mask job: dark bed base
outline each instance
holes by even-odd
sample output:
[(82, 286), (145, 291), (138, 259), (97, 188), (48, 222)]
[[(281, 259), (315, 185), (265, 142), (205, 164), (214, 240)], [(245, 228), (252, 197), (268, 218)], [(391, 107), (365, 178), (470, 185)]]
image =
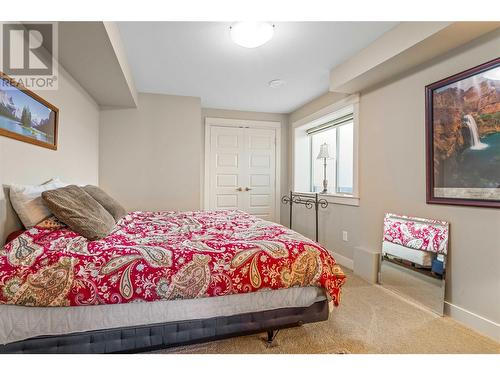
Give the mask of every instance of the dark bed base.
[(328, 320), (328, 302), (324, 300), (304, 308), (299, 307), (287, 308), (235, 315), (231, 316), (173, 322), (93, 331), (55, 336), (41, 336), (0, 346), (0, 353), (135, 353), (156, 350), (176, 346), (191, 344), (267, 331), (269, 341), (273, 336), (272, 331), (313, 322)]

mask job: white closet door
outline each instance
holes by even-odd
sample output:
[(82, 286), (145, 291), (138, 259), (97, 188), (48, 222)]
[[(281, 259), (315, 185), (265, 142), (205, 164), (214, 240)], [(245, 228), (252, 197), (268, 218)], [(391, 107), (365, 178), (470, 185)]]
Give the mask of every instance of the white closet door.
[(276, 159), (276, 133), (274, 129), (237, 128), (212, 126), (210, 131), (209, 176), (209, 209), (239, 209), (267, 220), (276, 220), (275, 213)]
[(243, 163), (245, 150), (244, 133), (244, 129), (240, 128), (220, 127), (212, 127), (211, 131), (210, 176), (210, 208), (215, 209), (243, 209), (242, 189), (247, 173), (245, 169), (245, 163)]
[(246, 180), (247, 182), (244, 187), (245, 193), (243, 196), (244, 210), (249, 213), (267, 220), (274, 220), (275, 208), (275, 187), (276, 179), (275, 150), (276, 146), (275, 141), (275, 130), (261, 129), (251, 129), (245, 129), (245, 161), (246, 165), (244, 167), (248, 174)]

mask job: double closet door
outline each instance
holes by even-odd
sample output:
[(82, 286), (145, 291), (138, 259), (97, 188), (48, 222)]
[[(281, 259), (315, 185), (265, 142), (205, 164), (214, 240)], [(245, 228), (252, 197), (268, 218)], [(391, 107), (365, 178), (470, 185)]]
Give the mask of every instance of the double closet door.
[(210, 126), (210, 144), (208, 169), (209, 188), (208, 199), (209, 209), (239, 209), (266, 220), (277, 221), (276, 208), (276, 129), (268, 129), (221, 126)]

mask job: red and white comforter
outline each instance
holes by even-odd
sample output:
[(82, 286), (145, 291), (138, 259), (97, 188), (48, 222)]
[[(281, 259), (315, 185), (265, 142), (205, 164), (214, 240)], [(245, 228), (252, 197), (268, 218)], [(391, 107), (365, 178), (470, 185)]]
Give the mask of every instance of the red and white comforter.
[(341, 287), (346, 277), (329, 252), (316, 243), (280, 225), (265, 221), (239, 211), (166, 212), (133, 212), (120, 221), (110, 235), (100, 241), (89, 241), (52, 219), (25, 232), (0, 250), (0, 304), (13, 304), (29, 306), (71, 306), (120, 303), (214, 296), (300, 286), (319, 286), (325, 289), (335, 305), (339, 304)]

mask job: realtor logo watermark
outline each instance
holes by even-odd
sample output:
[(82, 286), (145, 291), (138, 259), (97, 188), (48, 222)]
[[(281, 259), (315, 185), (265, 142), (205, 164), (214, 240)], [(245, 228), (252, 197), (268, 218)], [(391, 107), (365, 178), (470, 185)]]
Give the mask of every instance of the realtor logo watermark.
[(12, 83), (17, 83), (29, 89), (36, 90), (56, 90), (58, 87), (58, 67), (57, 60), (58, 44), (57, 23), (53, 22), (39, 22), (35, 23), (1, 23), (0, 38), (1, 43), (0, 54), (0, 71), (9, 76), (12, 79), (2, 78), (0, 82), (0, 88), (8, 89)]

